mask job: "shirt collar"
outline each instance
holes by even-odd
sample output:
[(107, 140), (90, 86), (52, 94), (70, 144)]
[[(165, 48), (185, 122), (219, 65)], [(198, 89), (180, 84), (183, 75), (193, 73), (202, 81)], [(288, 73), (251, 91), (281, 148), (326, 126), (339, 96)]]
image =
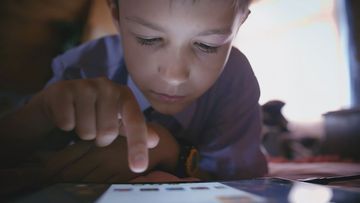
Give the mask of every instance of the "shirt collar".
[(141, 110), (143, 111), (149, 107), (151, 106), (149, 102), (139, 89), (130, 76), (129, 74), (128, 76), (127, 85), (132, 91), (137, 101), (140, 106)]
[(174, 118), (180, 123), (183, 128), (188, 128), (195, 112), (196, 108), (196, 101), (192, 103), (182, 111), (174, 115)]

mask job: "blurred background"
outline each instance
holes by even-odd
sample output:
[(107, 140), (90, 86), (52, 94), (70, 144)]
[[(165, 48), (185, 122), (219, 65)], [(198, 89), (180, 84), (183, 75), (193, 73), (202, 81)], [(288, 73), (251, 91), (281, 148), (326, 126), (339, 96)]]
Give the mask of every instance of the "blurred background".
[(285, 116), (292, 119), (307, 121), (315, 119), (325, 112), (349, 107), (350, 103), (349, 74), (347, 59), (345, 55), (342, 24), (346, 22), (341, 19), (344, 11), (341, 4), (345, 1), (333, 0), (262, 0), (254, 3), (251, 8), (252, 12), (247, 21), (242, 28), (235, 43), (248, 57), (258, 78), (262, 92), (260, 103), (264, 104), (268, 101), (277, 99), (285, 102), (284, 111)]
[[(289, 131), (286, 125), (290, 123), (295, 125), (292, 130), (296, 129), (305, 136), (313, 134), (337, 134), (350, 134), (357, 138), (343, 144), (359, 145), (360, 129), (359, 109), (360, 103), (360, 29), (359, 0), (255, 0), (250, 8), (252, 12), (247, 20), (241, 28), (234, 45), (244, 52), (252, 65), (261, 87), (260, 105), (264, 105), (269, 102), (276, 101), (281, 102), (281, 106), (275, 106), (276, 111), (269, 114), (275, 127), (284, 124), (285, 128), (279, 131)], [(40, 90), (51, 76), (51, 64), (52, 58), (75, 46), (90, 40), (107, 35), (116, 33), (105, 0), (73, 0), (69, 1), (47, 0), (1, 0), (0, 5), (0, 116), (14, 109), (34, 93)], [(333, 129), (346, 129), (339, 132)], [(281, 115), (282, 121), (276, 120)], [(350, 152), (354, 154), (359, 150)]]

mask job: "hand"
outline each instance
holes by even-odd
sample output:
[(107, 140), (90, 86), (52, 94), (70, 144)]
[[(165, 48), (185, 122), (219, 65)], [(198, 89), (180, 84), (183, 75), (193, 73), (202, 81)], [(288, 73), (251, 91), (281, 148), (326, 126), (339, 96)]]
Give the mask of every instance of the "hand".
[(48, 179), (54, 182), (87, 182), (102, 183), (107, 182), (108, 179), (116, 177), (124, 181), (134, 177), (136, 177), (136, 175), (132, 173), (127, 165), (126, 148), (127, 150), (126, 141), (124, 138), (119, 136), (109, 145), (105, 147), (96, 147), (93, 142), (85, 141), (80, 141), (73, 144), (58, 152), (47, 161), (46, 168), (46, 175)]
[[(112, 182), (121, 182), (128, 181), (138, 176), (138, 175), (131, 172), (127, 166), (127, 162), (126, 149), (127, 151), (126, 140), (122, 137), (118, 137), (113, 143), (103, 148), (95, 147), (92, 142), (86, 141), (81, 141), (69, 146), (50, 157), (46, 165), (46, 176), (56, 182), (95, 182), (99, 183)], [(148, 171), (156, 167), (162, 170), (173, 171), (177, 164), (178, 150), (178, 146), (175, 140), (166, 129), (159, 125), (154, 123), (149, 123), (147, 124), (149, 136), (155, 136), (160, 138), (158, 145), (150, 150), (150, 154), (149, 167)]]
[[(148, 134), (144, 118), (135, 98), (129, 88), (125, 86), (120, 86), (105, 78), (97, 78), (95, 79), (87, 79), (63, 81), (51, 85), (34, 97), (30, 103), (39, 105), (43, 112), (44, 118), (51, 121), (53, 125), (65, 131), (70, 131), (74, 129), (81, 139), (86, 140), (95, 140), (98, 146), (106, 146), (113, 142), (121, 132), (127, 139), (129, 165), (132, 171), (137, 172), (144, 172), (148, 166), (148, 147), (155, 147), (159, 139), (155, 136), (151, 137)], [(121, 115), (121, 121), (117, 118)]]

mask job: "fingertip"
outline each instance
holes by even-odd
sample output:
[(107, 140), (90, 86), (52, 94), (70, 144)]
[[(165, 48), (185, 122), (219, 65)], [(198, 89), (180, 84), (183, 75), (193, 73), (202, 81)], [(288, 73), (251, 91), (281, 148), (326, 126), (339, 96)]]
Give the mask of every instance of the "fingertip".
[(115, 135), (106, 135), (102, 136), (96, 137), (96, 141), (95, 141), (97, 146), (102, 147), (104, 147), (109, 145), (115, 140), (117, 136)]
[(63, 122), (58, 122), (58, 126), (61, 130), (66, 131), (70, 131), (74, 129), (75, 127), (75, 123), (70, 121), (65, 121), (67, 122), (61, 121)]
[(160, 140), (159, 136), (157, 134), (153, 134), (149, 133), (149, 135), (147, 136), (149, 136), (147, 140), (147, 144), (148, 148), (155, 148), (158, 144)]
[(137, 173), (142, 173), (146, 171), (147, 167), (132, 167), (130, 168), (132, 172)]
[(133, 171), (135, 173), (141, 173), (145, 172), (148, 167), (148, 160), (147, 153), (139, 153), (129, 158), (130, 162), (129, 164), (131, 171)]
[(78, 125), (75, 129), (76, 134), (78, 135), (80, 139), (85, 140), (93, 140), (96, 138), (96, 134), (93, 131), (84, 129), (83, 128), (79, 128)]
[(147, 147), (149, 148), (153, 148), (157, 146), (159, 142), (160, 139), (158, 135), (155, 130), (148, 126), (147, 131), (148, 132), (147, 137)]

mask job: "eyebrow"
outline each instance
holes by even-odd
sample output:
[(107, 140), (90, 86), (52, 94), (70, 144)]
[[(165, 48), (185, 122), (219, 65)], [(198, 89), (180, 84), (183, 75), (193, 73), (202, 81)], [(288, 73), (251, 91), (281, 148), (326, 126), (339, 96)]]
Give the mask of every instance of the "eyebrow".
[(232, 34), (232, 30), (228, 28), (225, 28), (221, 29), (214, 29), (205, 31), (200, 33), (199, 36), (215, 35), (228, 35)]
[[(136, 23), (152, 29), (155, 30), (162, 32), (165, 32), (165, 30), (161, 27), (157, 25), (147, 21), (141, 18), (137, 17), (125, 17), (125, 19), (134, 23)], [(214, 29), (205, 31), (198, 34), (198, 36), (218, 35), (230, 35), (232, 34), (232, 30), (228, 28), (224, 28), (220, 29)]]
[(159, 31), (164, 32), (164, 29), (159, 26), (145, 20), (137, 17), (125, 17), (126, 20), (137, 23), (146, 27), (148, 27), (154, 30), (155, 30)]

